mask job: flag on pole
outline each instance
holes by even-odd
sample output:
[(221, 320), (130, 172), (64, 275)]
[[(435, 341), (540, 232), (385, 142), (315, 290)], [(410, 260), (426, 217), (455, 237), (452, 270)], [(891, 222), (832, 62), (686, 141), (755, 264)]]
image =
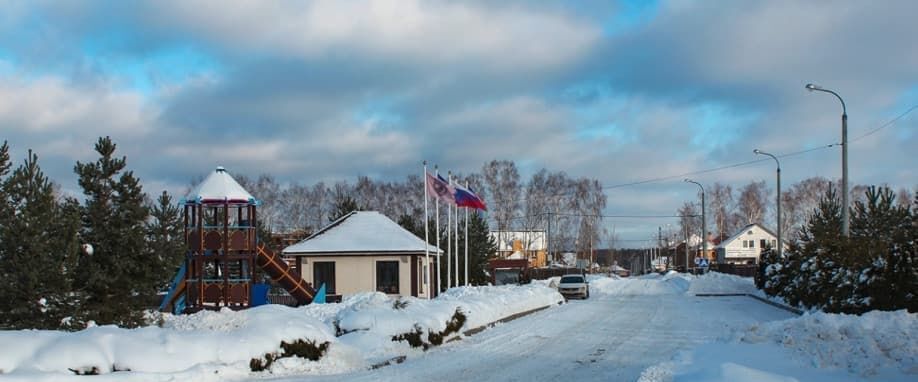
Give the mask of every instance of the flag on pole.
[(455, 188), (455, 194), (454, 199), (457, 206), (463, 207), (467, 207), (482, 210), (488, 210), (482, 199), (471, 190), (456, 183)]
[(428, 173), (426, 175), (426, 185), (428, 193), (440, 200), (443, 200), (450, 203), (455, 203), (455, 189), (447, 182), (438, 176), (434, 176)]

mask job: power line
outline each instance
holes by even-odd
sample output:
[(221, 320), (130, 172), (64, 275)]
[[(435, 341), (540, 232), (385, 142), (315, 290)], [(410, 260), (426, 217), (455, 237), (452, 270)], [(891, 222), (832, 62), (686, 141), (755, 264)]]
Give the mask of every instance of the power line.
[[(627, 187), (658, 182), (714, 172), (734, 168), (746, 166), (762, 162), (770, 161), (772, 159), (766, 158), (762, 158), (721, 166), (678, 174), (659, 177), (625, 183), (610, 185), (601, 187), (602, 190), (607, 190)], [(916, 104), (894, 118), (871, 130), (853, 139), (849, 140), (849, 144), (864, 138), (892, 125), (916, 109), (918, 109), (918, 104)], [(777, 157), (782, 158), (790, 157), (830, 148), (840, 145), (840, 143), (835, 143), (815, 147), (785, 154), (777, 155)], [(543, 195), (539, 197), (545, 198), (569, 196), (577, 191), (548, 195)], [(515, 199), (511, 202), (526, 202), (531, 198)], [(604, 217), (620, 217), (625, 218), (630, 216), (601, 216)], [(680, 217), (678, 216), (656, 216), (659, 217)], [(508, 220), (516, 220), (521, 219), (517, 217)], [(640, 216), (643, 217), (651, 217), (649, 216)]]
[(871, 135), (886, 127), (890, 126), (916, 109), (918, 109), (918, 105), (915, 105), (910, 108), (896, 117), (889, 121), (851, 140), (848, 142), (854, 142)]

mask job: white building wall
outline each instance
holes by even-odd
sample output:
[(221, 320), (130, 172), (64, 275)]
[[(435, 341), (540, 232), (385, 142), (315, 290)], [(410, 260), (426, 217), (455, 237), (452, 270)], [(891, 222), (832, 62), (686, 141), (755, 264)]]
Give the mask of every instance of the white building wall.
[[(405, 255), (362, 255), (360, 256), (302, 256), (301, 278), (317, 287), (313, 280), (313, 262), (335, 262), (335, 294), (345, 296), (363, 292), (369, 292), (376, 291), (376, 261), (399, 261), (399, 296), (411, 296), (411, 277), (410, 262), (411, 256)], [(418, 266), (418, 279), (423, 281), (423, 266)], [(419, 297), (426, 297), (426, 288), (420, 287), (418, 291)], [(423, 264), (423, 256), (421, 256), (421, 264)]]
[[(768, 245), (776, 245), (776, 237), (757, 226), (745, 227), (741, 233), (731, 238), (726, 242), (721, 244), (718, 249), (718, 262), (724, 263), (743, 262), (750, 258), (754, 258), (756, 263), (758, 263), (763, 248), (760, 242), (765, 239)], [(750, 241), (752, 241), (752, 246), (748, 246)], [(744, 247), (744, 241), (747, 243)]]

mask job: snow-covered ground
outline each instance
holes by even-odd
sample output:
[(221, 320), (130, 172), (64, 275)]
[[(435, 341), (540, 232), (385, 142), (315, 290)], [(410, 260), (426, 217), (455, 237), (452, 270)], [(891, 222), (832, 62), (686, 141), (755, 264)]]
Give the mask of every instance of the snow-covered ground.
[[(61, 380), (132, 381), (301, 379), (308, 374), (310, 380), (489, 381), (577, 380), (672, 381), (905, 381), (918, 379), (918, 316), (904, 312), (874, 312), (859, 316), (810, 313), (799, 316), (744, 296), (724, 297), (695, 297), (707, 293), (746, 293), (759, 295), (750, 279), (716, 273), (699, 276), (672, 274), (626, 278), (590, 276), (592, 299), (557, 305), (561, 298), (550, 286), (551, 280), (538, 281), (526, 286), (455, 288), (432, 301), (407, 298), (399, 302), (378, 293), (357, 294), (341, 303), (293, 308), (267, 306), (240, 312), (206, 312), (184, 316), (164, 316), (162, 327), (132, 329), (97, 327), (74, 333), (46, 331), (0, 331), (0, 380)], [(405, 341), (394, 342), (391, 337), (418, 329), (426, 333), (443, 331), (457, 309), (468, 315), (462, 331), (520, 312), (545, 306), (553, 307), (428, 350), (410, 347)], [(327, 354), (317, 362), (295, 357), (277, 360), (267, 372), (250, 372), (249, 359), (280, 351), (279, 342), (298, 339), (330, 343)], [(398, 356), (407, 356), (406, 362), (373, 370), (368, 366)], [(95, 365), (104, 374), (91, 377), (73, 375), (69, 368), (87, 370)]]
[[(191, 380), (198, 381), (241, 379), (271, 375), (329, 374), (365, 369), (374, 363), (395, 357), (422, 353), (404, 341), (394, 342), (391, 337), (418, 329), (424, 332), (442, 332), (458, 308), (467, 318), (462, 331), (483, 325), (514, 314), (559, 303), (564, 299), (553, 289), (540, 285), (454, 288), (432, 301), (410, 298), (396, 300), (378, 292), (355, 295), (339, 304), (311, 305), (297, 308), (269, 305), (242, 311), (201, 312), (182, 316), (164, 315), (161, 327), (156, 326), (133, 329), (125, 329), (112, 326), (93, 327), (75, 333), (36, 330), (0, 331), (0, 379), (39, 381), (77, 380), (144, 381)], [(328, 353), (317, 362), (295, 357), (279, 359), (267, 372), (252, 373), (249, 364), (251, 359), (281, 351), (281, 341), (293, 343), (296, 339), (329, 344)], [(75, 371), (101, 373), (94, 377), (76, 376)], [(346, 334), (335, 337), (338, 331)]]

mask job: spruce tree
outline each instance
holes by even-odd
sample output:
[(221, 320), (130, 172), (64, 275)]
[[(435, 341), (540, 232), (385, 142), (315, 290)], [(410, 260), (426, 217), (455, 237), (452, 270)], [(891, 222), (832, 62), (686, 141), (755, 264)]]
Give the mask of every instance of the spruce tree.
[(109, 137), (99, 138), (94, 150), (101, 156), (97, 161), (89, 163), (77, 162), (74, 170), (79, 177), (79, 183), (86, 197), (81, 213), (81, 235), (83, 240), (94, 248), (93, 254), (82, 255), (76, 280), (83, 299), (80, 320), (93, 320), (100, 324), (115, 324), (131, 327), (143, 324), (143, 308), (150, 306), (157, 287), (163, 282), (157, 278), (161, 273), (157, 268), (159, 261), (149, 254), (145, 244), (146, 228), (145, 223), (149, 214), (144, 202), (144, 195), (138, 180), (131, 171), (126, 171), (126, 157), (114, 157), (116, 146)]
[(149, 207), (152, 219), (147, 225), (147, 242), (151, 257), (157, 261), (156, 269), (160, 271), (157, 277), (160, 286), (164, 287), (168, 284), (177, 268), (181, 266), (185, 253), (185, 248), (183, 228), (179, 207), (174, 203), (172, 197), (164, 190), (157, 199), (156, 203)]
[(838, 311), (849, 311), (857, 313), (871, 309), (892, 310), (906, 308), (914, 313), (918, 307), (918, 264), (915, 257), (915, 243), (917, 227), (913, 224), (914, 218), (910, 206), (896, 204), (894, 191), (886, 187), (870, 187), (866, 192), (866, 200), (856, 202), (852, 216), (852, 236), (857, 237), (855, 251), (858, 261), (850, 265), (857, 280), (856, 287), (849, 305)]
[[(68, 308), (70, 287), (69, 270), (73, 269), (69, 263), (77, 251), (78, 245), (76, 234), (78, 226), (77, 216), (64, 204), (58, 202), (52, 183), (43, 173), (38, 163), (38, 157), (30, 150), (24, 163), (2, 182), (3, 204), (3, 223), (0, 227), (0, 326), (10, 328), (33, 328), (56, 329), (61, 325), (61, 321), (69, 312)], [(0, 148), (0, 175), (5, 174), (9, 167), (7, 162), (6, 145)]]
[(349, 196), (345, 195), (335, 200), (333, 212), (329, 216), (329, 222), (333, 222), (346, 215), (354, 211), (363, 210), (366, 208), (361, 208), (358, 204), (356, 200)]
[[(469, 216), (468, 235), (469, 257), (469, 279), (471, 285), (487, 285), (491, 280), (487, 273), (488, 260), (492, 258), (497, 250), (497, 245), (493, 238), (489, 234), (489, 228), (484, 218), (478, 212), (470, 212)], [(460, 235), (460, 248), (464, 252), (464, 237)], [(460, 234), (464, 235), (463, 229)]]

